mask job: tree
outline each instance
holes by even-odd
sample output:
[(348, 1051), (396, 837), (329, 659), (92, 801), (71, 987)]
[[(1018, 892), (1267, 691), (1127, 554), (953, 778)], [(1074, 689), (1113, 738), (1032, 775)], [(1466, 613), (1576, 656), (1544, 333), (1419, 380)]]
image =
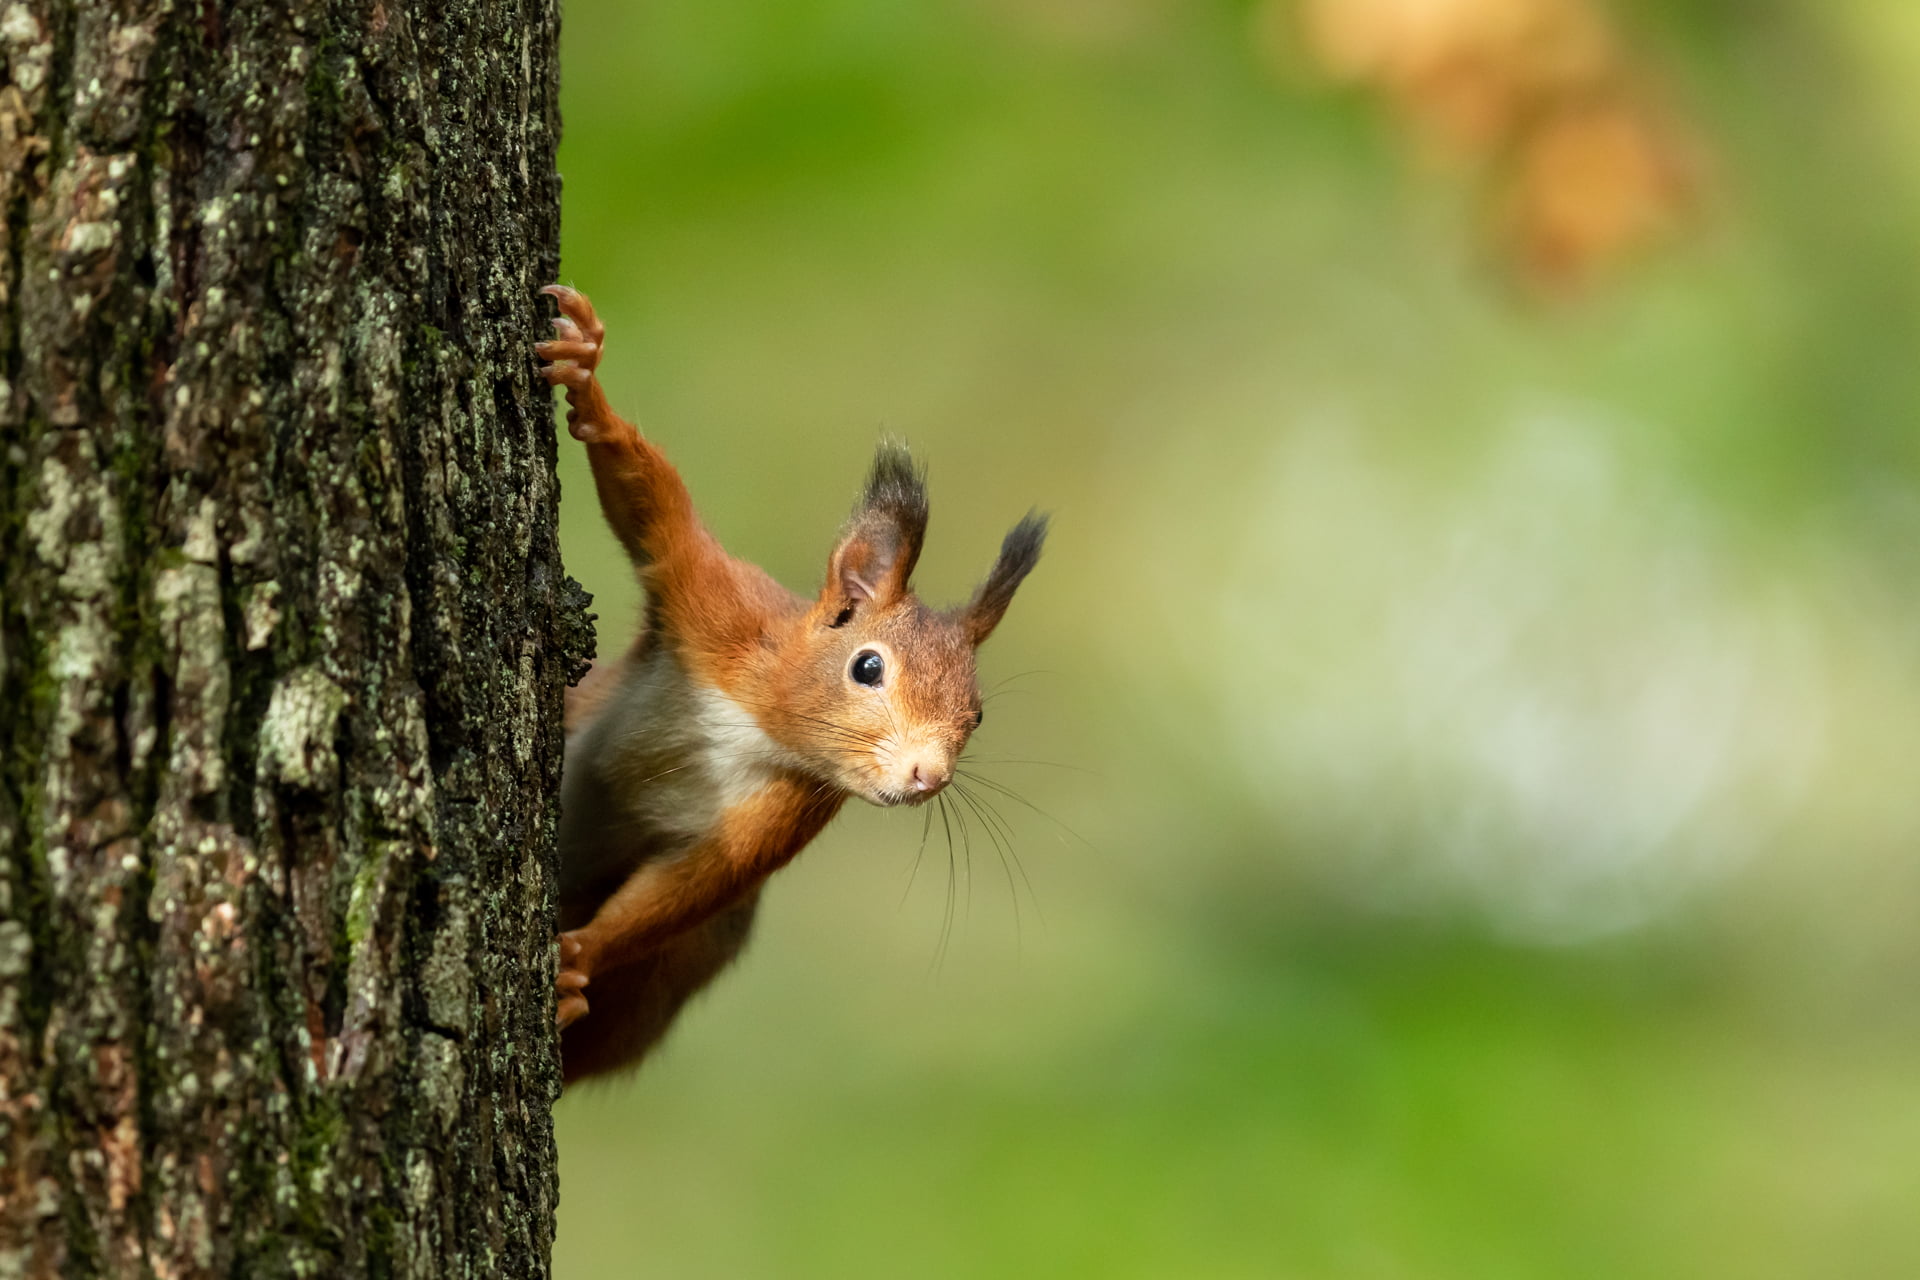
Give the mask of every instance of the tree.
[(0, 294), (0, 1275), (544, 1275), (556, 1190), (550, 1108), (556, 1094), (551, 897), (562, 690), (589, 643), (578, 591), (561, 573), (555, 537), (554, 428), (528, 347), (544, 324), (535, 291), (557, 268), (555, 9), (547, 0), (380, 0), (240, 6), (143, 0), (0, 3), (0, 198), (8, 232)]

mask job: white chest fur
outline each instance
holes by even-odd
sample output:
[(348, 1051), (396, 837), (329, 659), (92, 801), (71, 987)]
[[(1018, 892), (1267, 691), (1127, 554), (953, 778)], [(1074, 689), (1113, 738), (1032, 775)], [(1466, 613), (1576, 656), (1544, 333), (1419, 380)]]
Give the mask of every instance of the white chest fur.
[(657, 650), (629, 666), (592, 721), (575, 732), (567, 743), (560, 832), (563, 917), (646, 860), (673, 856), (711, 833), (725, 811), (750, 798), (801, 762), (767, 735), (751, 711), (717, 689), (694, 683), (670, 653)]
[(668, 652), (655, 651), (623, 672), (620, 682), (591, 723), (576, 732), (568, 742), (561, 825), (563, 879), (579, 881), (689, 846), (711, 831), (724, 811), (752, 797), (798, 761), (763, 731), (752, 711), (713, 687), (695, 684)]
[(800, 763), (761, 728), (754, 714), (717, 689), (695, 685), (690, 689), (694, 710), (691, 727), (698, 742), (692, 747), (702, 773), (713, 783), (719, 808), (726, 809), (746, 800), (774, 782), (781, 772)]

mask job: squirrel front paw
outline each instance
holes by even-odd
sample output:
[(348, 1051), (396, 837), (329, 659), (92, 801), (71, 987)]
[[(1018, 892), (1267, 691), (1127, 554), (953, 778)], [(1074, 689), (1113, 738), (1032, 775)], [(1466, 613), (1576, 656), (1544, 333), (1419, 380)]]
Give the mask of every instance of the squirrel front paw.
[(573, 288), (553, 283), (540, 291), (556, 298), (561, 314), (552, 321), (557, 338), (534, 344), (534, 350), (545, 362), (539, 371), (550, 385), (564, 386), (567, 390), (569, 431), (578, 439), (590, 443), (604, 438), (610, 428), (594, 379), (604, 348), (604, 329), (587, 297)]
[(583, 946), (579, 939), (569, 934), (561, 934), (558, 939), (560, 950), (560, 968), (556, 983), (557, 1004), (556, 1009), (556, 1025), (563, 1029), (588, 1013), (589, 1007), (583, 992), (591, 977), (583, 966)]

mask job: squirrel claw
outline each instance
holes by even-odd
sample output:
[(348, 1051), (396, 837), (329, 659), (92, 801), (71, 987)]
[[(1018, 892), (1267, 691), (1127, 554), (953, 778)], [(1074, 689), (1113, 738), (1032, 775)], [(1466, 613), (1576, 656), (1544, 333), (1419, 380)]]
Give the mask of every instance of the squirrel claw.
[(577, 340), (556, 340), (537, 343), (533, 346), (537, 354), (550, 361), (566, 361), (579, 362), (597, 359), (599, 349), (596, 345)]
[(574, 393), (583, 391), (591, 384), (603, 351), (604, 330), (586, 296), (566, 286), (548, 285), (540, 292), (556, 298), (562, 314), (552, 320), (557, 339), (533, 344), (536, 353), (544, 362), (539, 371), (550, 385), (560, 385), (568, 388), (570, 405), (576, 403)]
[(590, 974), (583, 958), (585, 947), (582, 939), (571, 932), (557, 937), (561, 967), (556, 979), (555, 988), (558, 999), (556, 1010), (556, 1024), (563, 1028), (588, 1013), (588, 1004), (583, 992), (590, 982)]
[(562, 362), (543, 366), (540, 371), (550, 385), (559, 385), (568, 388), (570, 392), (583, 389), (591, 383), (594, 377), (592, 370), (574, 364)]
[(570, 287), (557, 284), (551, 284), (539, 290), (543, 294), (554, 297), (564, 318), (578, 325), (586, 339), (598, 345), (604, 337), (604, 331), (587, 296)]
[(563, 969), (556, 980), (557, 1003), (556, 1008), (556, 1025), (563, 1028), (582, 1017), (588, 1012), (588, 1002), (583, 992), (589, 981), (588, 976), (578, 970)]

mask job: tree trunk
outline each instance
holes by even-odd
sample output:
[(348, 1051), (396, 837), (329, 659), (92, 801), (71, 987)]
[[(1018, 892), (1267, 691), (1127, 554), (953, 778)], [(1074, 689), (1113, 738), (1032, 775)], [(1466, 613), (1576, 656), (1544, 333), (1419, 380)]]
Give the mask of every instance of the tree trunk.
[(300, 0), (238, 7), (209, 0), (0, 0), (0, 193), (7, 247), (0, 273), (0, 1157), (0, 1276), (544, 1275), (555, 1207), (552, 886), (562, 689), (587, 642), (581, 600), (558, 566), (552, 416), (528, 348), (544, 324), (535, 291), (556, 269), (555, 8), (550, 0)]

